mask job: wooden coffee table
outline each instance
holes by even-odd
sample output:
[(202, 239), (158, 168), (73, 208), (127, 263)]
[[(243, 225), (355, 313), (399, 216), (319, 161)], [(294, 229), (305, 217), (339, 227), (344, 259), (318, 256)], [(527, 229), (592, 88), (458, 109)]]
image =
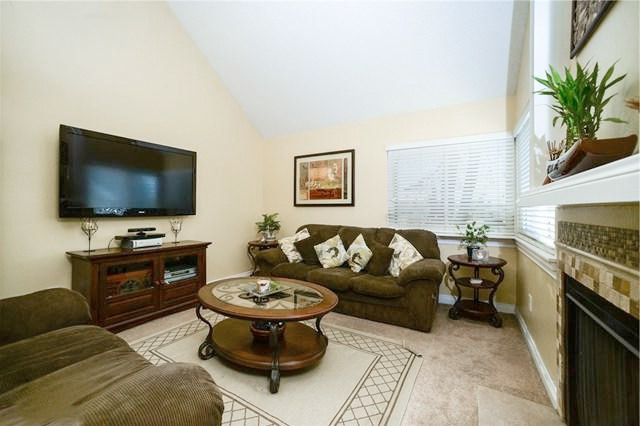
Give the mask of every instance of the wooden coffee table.
[[(270, 388), (271, 394), (279, 391), (280, 371), (292, 371), (306, 368), (318, 362), (324, 354), (329, 341), (320, 328), (321, 318), (338, 304), (338, 297), (330, 290), (324, 287), (303, 281), (280, 278), (271, 279), (283, 289), (266, 297), (255, 297), (248, 293), (246, 289), (255, 287), (257, 276), (216, 281), (201, 288), (198, 293), (199, 303), (196, 308), (196, 316), (208, 325), (209, 333), (199, 348), (198, 354), (201, 359), (206, 360), (216, 355), (237, 365), (269, 372)], [(231, 318), (220, 321), (214, 326), (201, 315), (202, 308), (206, 308)], [(297, 321), (316, 318), (315, 329)]]

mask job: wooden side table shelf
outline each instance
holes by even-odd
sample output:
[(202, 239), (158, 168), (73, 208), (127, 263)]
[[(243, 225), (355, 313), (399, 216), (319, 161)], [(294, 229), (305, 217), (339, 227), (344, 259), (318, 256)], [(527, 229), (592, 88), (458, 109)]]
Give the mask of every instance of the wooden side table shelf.
[[(448, 269), (448, 273), (454, 281), (458, 294), (457, 299), (453, 306), (449, 311), (449, 318), (456, 320), (461, 316), (482, 320), (487, 320), (493, 326), (497, 328), (502, 327), (502, 319), (496, 309), (494, 303), (494, 296), (500, 284), (504, 278), (504, 272), (502, 267), (508, 263), (503, 259), (492, 257), (483, 261), (470, 261), (467, 255), (452, 255), (448, 257), (450, 263)], [(473, 277), (455, 277), (454, 272), (459, 270), (461, 266), (473, 267)], [(480, 268), (490, 268), (493, 275), (498, 278), (494, 281), (480, 277)], [(473, 288), (473, 299), (462, 299), (462, 287)], [(480, 290), (490, 290), (488, 301), (484, 302), (479, 300), (479, 294)], [(477, 283), (471, 283), (472, 279), (481, 281)]]
[(279, 246), (277, 240), (271, 241), (267, 241), (255, 240), (247, 242), (247, 253), (252, 263), (253, 267), (252, 274), (250, 275), (255, 275), (257, 271), (257, 265), (255, 259), (255, 252), (258, 251), (265, 250), (271, 248), (275, 248)]

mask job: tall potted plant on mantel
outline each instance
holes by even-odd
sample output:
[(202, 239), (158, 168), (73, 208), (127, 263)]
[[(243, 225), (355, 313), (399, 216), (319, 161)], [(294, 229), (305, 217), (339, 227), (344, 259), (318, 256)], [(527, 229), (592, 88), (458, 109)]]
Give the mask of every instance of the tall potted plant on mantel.
[(268, 242), (275, 241), (275, 235), (281, 227), (280, 222), (276, 218), (278, 215), (278, 213), (271, 214), (262, 214), (263, 220), (255, 223), (261, 235), (261, 241)]
[(550, 152), (550, 160), (547, 166), (547, 177), (544, 184), (626, 157), (632, 153), (637, 143), (637, 134), (621, 138), (597, 139), (596, 135), (602, 122), (627, 123), (617, 117), (603, 117), (605, 106), (614, 98), (615, 94), (607, 96), (607, 90), (625, 78), (626, 74), (613, 78), (615, 64), (610, 67), (599, 80), (598, 78), (599, 68), (597, 62), (591, 71), (577, 63), (575, 77), (565, 66), (564, 77), (551, 65), (544, 78), (534, 77), (545, 88), (534, 93), (551, 96), (555, 103), (549, 107), (557, 114), (552, 120), (553, 127), (560, 121), (560, 125), (566, 127), (566, 139), (559, 144), (548, 144)]

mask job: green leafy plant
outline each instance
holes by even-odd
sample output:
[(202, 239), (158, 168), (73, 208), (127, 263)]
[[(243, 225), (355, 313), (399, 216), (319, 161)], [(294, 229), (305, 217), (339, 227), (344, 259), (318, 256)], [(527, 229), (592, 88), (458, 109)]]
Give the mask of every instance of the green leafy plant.
[(476, 225), (477, 221), (472, 221), (474, 222), (469, 223), (468, 222), (464, 228), (461, 228), (458, 224), (456, 227), (462, 236), (460, 246), (473, 247), (485, 244), (488, 240), (487, 234), (490, 228), (488, 225)]
[(259, 222), (256, 222), (257, 227), (259, 232), (270, 231), (278, 231), (281, 227), (280, 222), (276, 218), (278, 215), (278, 213), (271, 214), (262, 214), (263, 220)]
[(533, 77), (546, 88), (535, 92), (538, 94), (551, 96), (556, 102), (549, 107), (557, 113), (552, 122), (554, 127), (560, 119), (561, 125), (566, 126), (566, 132), (565, 149), (569, 149), (575, 142), (581, 139), (596, 139), (596, 133), (599, 129), (601, 122), (606, 121), (617, 123), (625, 123), (625, 121), (614, 117), (602, 117), (604, 108), (616, 94), (605, 97), (607, 90), (624, 78), (626, 74), (612, 79), (615, 64), (608, 69), (599, 81), (598, 79), (599, 67), (597, 62), (592, 70), (577, 64), (575, 77), (565, 66), (564, 71), (564, 78), (553, 66), (549, 66), (549, 71), (545, 72), (545, 78)]

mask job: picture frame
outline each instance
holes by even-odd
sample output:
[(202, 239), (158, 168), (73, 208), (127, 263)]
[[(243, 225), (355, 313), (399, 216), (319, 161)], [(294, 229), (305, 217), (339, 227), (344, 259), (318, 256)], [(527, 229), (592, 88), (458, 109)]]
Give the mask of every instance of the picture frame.
[(614, 2), (614, 0), (572, 0), (571, 27), (571, 35), (570, 58), (574, 58), (587, 42)]
[(344, 150), (294, 156), (294, 207), (300, 207), (355, 206), (355, 149)]

